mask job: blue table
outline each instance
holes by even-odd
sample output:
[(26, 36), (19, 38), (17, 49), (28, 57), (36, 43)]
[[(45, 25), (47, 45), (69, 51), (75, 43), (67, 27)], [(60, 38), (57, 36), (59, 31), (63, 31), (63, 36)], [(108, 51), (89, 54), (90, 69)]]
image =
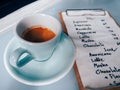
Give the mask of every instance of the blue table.
[[(12, 33), (13, 27), (9, 27), (11, 28), (8, 28), (7, 32), (1, 33), (0, 34), (0, 90), (79, 90), (78, 84), (75, 76), (74, 69), (72, 68), (70, 72), (63, 78), (55, 83), (54, 83), (50, 85), (45, 86), (41, 86), (35, 87), (37, 86), (31, 86), (25, 85), (21, 83), (20, 83), (12, 78), (8, 73), (5, 68), (3, 62), (3, 54), (6, 46), (9, 41), (13, 36), (13, 31)], [(115, 19), (118, 23), (119, 25), (120, 23), (120, 10), (119, 12), (120, 6), (120, 0), (61, 0), (61, 2), (46, 10), (41, 13), (44, 13), (49, 14), (57, 18), (58, 20), (59, 18), (58, 12), (59, 13), (61, 11), (65, 11), (67, 9), (104, 9), (110, 12)]]

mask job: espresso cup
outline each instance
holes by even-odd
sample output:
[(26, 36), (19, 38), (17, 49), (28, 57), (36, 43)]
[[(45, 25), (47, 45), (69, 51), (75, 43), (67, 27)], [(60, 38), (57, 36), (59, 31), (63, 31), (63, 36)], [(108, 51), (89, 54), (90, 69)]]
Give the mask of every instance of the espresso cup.
[[(10, 64), (15, 67), (22, 67), (28, 63), (32, 60), (38, 61), (39, 62), (43, 62), (49, 59), (52, 55), (53, 54), (56, 47), (59, 42), (62, 30), (61, 25), (59, 21), (53, 17), (49, 15), (41, 14), (34, 14), (36, 15), (27, 16), (20, 20), (16, 27), (16, 29), (14, 31), (15, 36), (17, 39), (20, 45), (20, 47), (15, 50), (11, 53), (10, 60)], [(39, 31), (40, 30), (42, 31)]]

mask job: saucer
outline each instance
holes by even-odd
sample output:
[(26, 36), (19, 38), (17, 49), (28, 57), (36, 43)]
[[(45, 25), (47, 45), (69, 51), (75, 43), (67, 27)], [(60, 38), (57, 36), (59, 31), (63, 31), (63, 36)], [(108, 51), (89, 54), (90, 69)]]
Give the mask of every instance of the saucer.
[(9, 58), (12, 52), (16, 49), (20, 47), (20, 45), (18, 41), (15, 37), (11, 40), (10, 41), (7, 46), (4, 53), (4, 64), (6, 69), (11, 76), (18, 81), (25, 84), (30, 85), (36, 86), (47, 85), (55, 82), (59, 80), (65, 76), (71, 69), (73, 66), (75, 59), (75, 47), (72, 41), (69, 36), (65, 35), (67, 34), (62, 33), (60, 42), (59, 43), (53, 54), (49, 60), (43, 62), (39, 62), (34, 60), (30, 61), (28, 64), (21, 68), (16, 68), (11, 66), (9, 62)]

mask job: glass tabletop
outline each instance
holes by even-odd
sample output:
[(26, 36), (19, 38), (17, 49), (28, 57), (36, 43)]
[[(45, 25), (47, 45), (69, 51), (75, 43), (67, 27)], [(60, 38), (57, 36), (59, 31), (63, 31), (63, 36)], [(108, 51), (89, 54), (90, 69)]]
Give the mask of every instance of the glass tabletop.
[[(12, 78), (7, 72), (4, 66), (3, 61), (3, 54), (7, 44), (13, 38), (13, 34), (12, 29), (13, 31), (14, 27), (9, 27), (11, 28), (8, 28), (7, 32), (2, 33), (2, 35), (0, 32), (0, 58), (1, 56), (0, 65), (0, 89), (3, 90), (79, 90), (79, 86), (78, 86), (74, 71), (73, 67), (72, 70), (62, 79), (58, 81), (57, 82), (50, 85), (44, 86), (37, 86), (39, 87), (25, 85), (21, 83), (20, 83)], [(62, 0), (59, 3), (41, 12), (54, 16), (58, 19), (59, 19), (59, 12), (64, 11), (68, 9), (103, 9), (109, 11), (115, 20), (120, 24), (120, 11), (119, 13), (120, 5), (120, 0)]]

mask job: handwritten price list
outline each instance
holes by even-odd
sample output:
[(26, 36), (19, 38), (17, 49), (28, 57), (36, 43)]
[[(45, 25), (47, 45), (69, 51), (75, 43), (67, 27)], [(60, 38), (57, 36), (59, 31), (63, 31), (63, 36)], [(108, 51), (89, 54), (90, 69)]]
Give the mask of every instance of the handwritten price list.
[[(117, 58), (117, 60), (120, 59), (119, 57), (119, 56), (115, 57), (116, 56), (113, 54), (119, 53), (118, 55), (119, 55), (120, 55), (120, 50), (119, 51), (120, 45), (120, 33), (119, 33), (112, 27), (110, 26), (113, 26), (108, 24), (107, 20), (101, 18), (101, 19), (94, 20), (95, 18), (88, 17), (87, 16), (85, 20), (74, 20), (72, 21), (74, 29), (76, 34), (79, 39), (80, 44), (81, 42), (81, 47), (88, 50), (88, 52), (86, 52), (89, 57), (91, 64), (94, 68), (94, 73), (97, 75), (103, 75), (103, 78), (106, 80), (110, 80), (108, 81), (110, 86), (113, 85), (120, 85), (120, 60), (119, 61), (118, 63), (114, 62)], [(109, 62), (109, 59), (112, 58), (113, 60)], [(112, 62), (112, 66), (111, 64)]]

